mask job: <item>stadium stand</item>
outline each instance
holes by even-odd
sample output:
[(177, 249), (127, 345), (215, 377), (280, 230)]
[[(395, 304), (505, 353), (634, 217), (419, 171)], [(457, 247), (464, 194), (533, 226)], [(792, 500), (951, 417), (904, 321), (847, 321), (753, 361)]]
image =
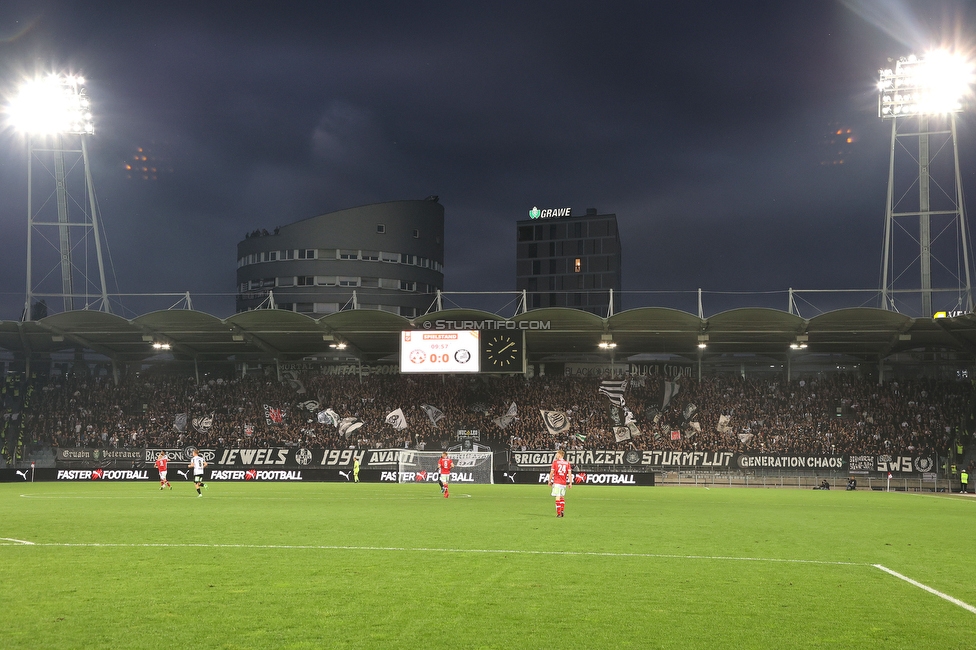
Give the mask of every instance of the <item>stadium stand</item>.
[[(790, 381), (768, 378), (753, 379), (727, 375), (678, 380), (676, 395), (665, 408), (660, 398), (665, 380), (659, 377), (631, 378), (622, 395), (635, 423), (630, 440), (616, 440), (608, 396), (600, 392), (599, 378), (544, 377), (376, 376), (363, 378), (302, 372), (281, 381), (273, 374), (252, 374), (243, 378), (195, 380), (190, 377), (162, 375), (131, 376), (116, 384), (108, 377), (60, 377), (22, 389), (26, 404), (8, 402), (3, 420), (9, 425), (15, 408), (22, 409), (24, 443), (33, 451), (64, 447), (222, 446), (336, 448), (348, 447), (441, 449), (453, 443), (456, 430), (480, 430), (482, 443), (494, 449), (616, 449), (717, 450), (823, 454), (838, 453), (882, 454), (890, 451), (945, 452), (962, 429), (971, 428), (972, 386), (967, 382), (928, 380), (892, 381), (882, 385), (853, 375), (831, 375)], [(346, 438), (334, 423), (321, 423), (318, 416), (328, 408), (340, 418), (358, 418), (364, 425)], [(570, 426), (554, 436), (548, 431), (540, 414), (542, 410), (565, 413)], [(399, 431), (386, 422), (389, 413), (403, 408), (408, 428)], [(445, 415), (435, 424), (420, 406), (432, 405)], [(515, 404), (516, 417), (503, 418)]]

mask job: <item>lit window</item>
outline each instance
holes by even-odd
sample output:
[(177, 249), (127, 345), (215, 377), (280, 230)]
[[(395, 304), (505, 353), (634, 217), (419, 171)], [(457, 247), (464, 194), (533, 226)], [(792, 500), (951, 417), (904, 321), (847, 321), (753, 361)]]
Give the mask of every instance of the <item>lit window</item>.
[(577, 273), (581, 272), (581, 258), (575, 258), (574, 267), (574, 272), (578, 272)]

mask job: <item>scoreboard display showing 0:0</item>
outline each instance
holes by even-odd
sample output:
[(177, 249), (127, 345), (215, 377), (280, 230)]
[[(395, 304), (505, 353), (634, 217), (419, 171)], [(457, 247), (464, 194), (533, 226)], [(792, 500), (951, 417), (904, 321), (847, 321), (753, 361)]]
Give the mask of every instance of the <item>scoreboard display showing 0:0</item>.
[(405, 374), (412, 373), (476, 373), (480, 371), (480, 331), (464, 330), (456, 331), (450, 330), (438, 331), (410, 330), (401, 332), (400, 343), (400, 372)]

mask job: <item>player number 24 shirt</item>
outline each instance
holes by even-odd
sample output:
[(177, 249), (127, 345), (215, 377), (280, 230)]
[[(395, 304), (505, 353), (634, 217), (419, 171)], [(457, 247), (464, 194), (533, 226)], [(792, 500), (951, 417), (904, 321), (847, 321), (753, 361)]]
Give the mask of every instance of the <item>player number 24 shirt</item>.
[(551, 474), (553, 483), (559, 485), (566, 485), (570, 474), (571, 474), (571, 466), (570, 462), (564, 459), (557, 459), (552, 463)]

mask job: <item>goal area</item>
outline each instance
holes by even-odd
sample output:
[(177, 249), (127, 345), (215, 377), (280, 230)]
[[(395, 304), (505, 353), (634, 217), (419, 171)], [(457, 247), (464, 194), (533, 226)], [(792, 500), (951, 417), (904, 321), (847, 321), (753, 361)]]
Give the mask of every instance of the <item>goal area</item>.
[[(447, 454), (454, 462), (450, 480), (452, 484), (493, 484), (493, 454), (489, 452), (453, 451)], [(398, 482), (404, 483), (413, 482), (437, 482), (439, 475), (438, 462), (443, 452), (402, 450), (399, 452), (398, 469)]]

